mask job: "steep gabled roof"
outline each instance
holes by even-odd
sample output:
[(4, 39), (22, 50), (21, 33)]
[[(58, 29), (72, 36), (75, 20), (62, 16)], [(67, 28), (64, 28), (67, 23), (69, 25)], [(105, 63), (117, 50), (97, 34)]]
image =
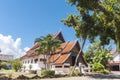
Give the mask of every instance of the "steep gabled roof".
[(68, 42), (68, 43), (64, 49), (63, 49), (61, 53), (67, 53), (71, 51), (76, 44), (77, 41), (73, 41), (75, 42)]
[(70, 55), (71, 54), (62, 54), (59, 58), (54, 64), (63, 64), (65, 61)]
[(72, 41), (74, 42), (68, 42), (60, 44), (63, 46), (64, 44), (64, 47), (61, 52), (57, 53), (61, 55), (58, 55), (56, 59), (52, 58), (54, 57), (58, 54), (54, 54), (50, 57), (50, 61), (53, 62), (55, 61), (55, 64), (62, 64), (66, 59), (67, 61), (67, 59), (70, 55), (70, 51), (77, 45), (77, 41)]
[[(66, 42), (65, 41), (61, 32), (59, 32), (57, 33), (52, 35), (53, 39), (58, 39), (62, 41), (61, 46), (60, 44), (60, 48), (56, 49), (57, 50), (53, 53), (55, 54), (52, 54), (49, 60), (50, 63), (57, 64), (62, 64), (70, 57), (71, 53), (71, 50), (72, 52), (75, 48), (76, 49), (75, 52), (77, 50), (78, 53), (80, 49), (81, 49), (79, 44), (78, 40), (71, 42), (70, 41)], [(28, 51), (26, 53), (22, 58), (21, 56), (21, 59), (33, 57), (36, 57), (41, 58), (39, 57), (43, 58), (43, 56), (38, 56), (35, 54), (35, 50), (41, 45), (39, 43), (35, 43), (35, 45)], [(84, 59), (82, 55), (81, 54), (81, 59)], [(82, 61), (86, 63), (84, 60)]]
[[(40, 45), (39, 42), (36, 42), (32, 48), (28, 51), (27, 51), (25, 55), (20, 58), (21, 59), (27, 58), (30, 57), (36, 56), (35, 51)], [(57, 32), (59, 33), (52, 34), (53, 39), (58, 39), (62, 41), (62, 42), (66, 42), (65, 41), (61, 32)]]
[(58, 33), (52, 35), (53, 39), (58, 39), (62, 41), (63, 42), (65, 42), (64, 38), (62, 34), (62, 32), (58, 32)]

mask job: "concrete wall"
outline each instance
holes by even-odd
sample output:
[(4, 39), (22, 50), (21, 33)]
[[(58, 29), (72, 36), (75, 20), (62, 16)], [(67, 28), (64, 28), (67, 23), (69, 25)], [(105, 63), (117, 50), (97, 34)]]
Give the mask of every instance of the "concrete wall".
[[(26, 66), (25, 71), (26, 71), (30, 70), (29, 66), (31, 65), (32, 67), (31, 71), (32, 70), (40, 70), (44, 68), (45, 68), (45, 66), (42, 60), (41, 62), (38, 58), (38, 61), (35, 63), (34, 59), (24, 59), (23, 61), (22, 59), (23, 66)], [(31, 61), (31, 60), (33, 60), (32, 64)], [(29, 63), (28, 64), (28, 62), (29, 62)]]
[(113, 53), (113, 58), (114, 56), (113, 61), (117, 62), (120, 61), (120, 55), (117, 51), (114, 55)]

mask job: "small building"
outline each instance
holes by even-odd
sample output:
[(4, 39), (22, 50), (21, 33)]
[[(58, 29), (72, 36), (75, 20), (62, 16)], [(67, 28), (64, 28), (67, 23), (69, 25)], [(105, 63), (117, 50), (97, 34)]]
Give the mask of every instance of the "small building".
[[(10, 55), (0, 54), (0, 62), (7, 62), (13, 59), (13, 55)], [(11, 64), (9, 63), (6, 68), (7, 69), (11, 69)], [(0, 68), (1, 70), (1, 65)]]
[(111, 65), (111, 70), (116, 71), (120, 71), (120, 53), (119, 53), (115, 50), (110, 51), (110, 54), (113, 55), (113, 60), (109, 61), (110, 67)]
[[(57, 33), (52, 35), (53, 39), (57, 39), (61, 40), (62, 44), (61, 42), (60, 47), (62, 49), (57, 49), (54, 53), (53, 55), (52, 53), (49, 59), (50, 69), (55, 70), (56, 73), (67, 73), (69, 72), (69, 68), (75, 64), (75, 61), (76, 57), (80, 50), (81, 49), (78, 41), (77, 40), (70, 42), (72, 41), (67, 41), (66, 43), (61, 32), (59, 32)], [(40, 54), (38, 57), (35, 53), (35, 50), (39, 47), (39, 43), (35, 43), (35, 45), (28, 51), (27, 51), (25, 55), (20, 58), (24, 66), (26, 66), (25, 70), (27, 71), (29, 70), (29, 66), (32, 65), (32, 70), (36, 70), (37, 71), (41, 70), (45, 68), (44, 61), (45, 59), (43, 54)], [(87, 63), (85, 61), (83, 57), (83, 53), (81, 53), (77, 62), (77, 67), (79, 63), (83, 64), (83, 65), (87, 66)]]
[(8, 61), (12, 59), (13, 59), (13, 55), (10, 55), (0, 54), (0, 61)]

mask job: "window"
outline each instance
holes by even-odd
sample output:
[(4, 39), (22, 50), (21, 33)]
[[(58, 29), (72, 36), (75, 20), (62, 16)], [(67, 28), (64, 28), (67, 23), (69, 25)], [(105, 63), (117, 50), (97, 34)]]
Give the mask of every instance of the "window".
[(40, 59), (40, 61), (45, 61), (45, 59)]
[(34, 62), (37, 63), (38, 59), (35, 59)]
[(62, 68), (62, 66), (55, 66), (55, 68)]
[(64, 68), (68, 68), (70, 67), (65, 65)]

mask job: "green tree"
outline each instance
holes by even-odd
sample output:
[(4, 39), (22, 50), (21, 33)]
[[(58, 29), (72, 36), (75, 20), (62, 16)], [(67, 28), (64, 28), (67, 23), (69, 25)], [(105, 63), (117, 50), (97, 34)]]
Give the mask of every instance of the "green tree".
[[(120, 31), (120, 1), (118, 0), (68, 0), (69, 4), (73, 5), (74, 6), (75, 6), (79, 13), (79, 15), (72, 15), (72, 14), (68, 16), (68, 18), (62, 20), (63, 23), (68, 26), (73, 28), (75, 30), (76, 34), (77, 37), (83, 40), (83, 42), (82, 40), (83, 45), (81, 45), (83, 49), (83, 47), (86, 39), (87, 39), (91, 41), (92, 43), (96, 37), (97, 36), (101, 37), (100, 38), (101, 43), (102, 45), (106, 44), (110, 44), (109, 43), (111, 39), (114, 40), (117, 46), (118, 51), (120, 51), (120, 35), (119, 37)], [(80, 50), (78, 56), (79, 56), (81, 52)], [(76, 58), (76, 62), (77, 60), (79, 58)], [(75, 65), (76, 67), (76, 64)]]
[(11, 63), (12, 67), (16, 72), (22, 68), (22, 64), (20, 60), (16, 59), (15, 60), (11, 60)]
[(98, 51), (97, 51), (93, 59), (93, 63), (101, 63), (106, 69), (108, 66), (107, 63), (108, 65), (108, 60), (112, 60), (113, 58), (109, 51), (107, 51), (103, 49)]
[(100, 41), (96, 40), (90, 45), (89, 45), (87, 50), (84, 55), (84, 57), (87, 62), (88, 63), (93, 64), (93, 59), (97, 52), (102, 49), (102, 44), (101, 46)]
[(43, 37), (43, 36), (39, 38), (37, 38), (36, 37), (35, 42), (39, 42), (40, 46), (39, 47), (36, 51), (36, 52), (39, 56), (39, 54), (44, 54), (44, 58), (47, 60), (44, 60), (45, 65), (45, 69), (49, 69), (50, 65), (49, 67), (49, 61), (48, 60), (51, 55), (55, 52), (56, 48), (60, 48), (60, 45), (61, 41), (57, 39), (53, 39), (51, 35), (49, 34), (45, 37)]
[(94, 43), (93, 43), (89, 46), (87, 51), (85, 53), (84, 57), (88, 63), (95, 64), (93, 63), (98, 63), (102, 64), (105, 68), (107, 68), (108, 60), (112, 60), (113, 58), (111, 54), (110, 55), (110, 50), (108, 49), (109, 50), (105, 49), (104, 48), (101, 44), (100, 41), (96, 40), (95, 39)]

